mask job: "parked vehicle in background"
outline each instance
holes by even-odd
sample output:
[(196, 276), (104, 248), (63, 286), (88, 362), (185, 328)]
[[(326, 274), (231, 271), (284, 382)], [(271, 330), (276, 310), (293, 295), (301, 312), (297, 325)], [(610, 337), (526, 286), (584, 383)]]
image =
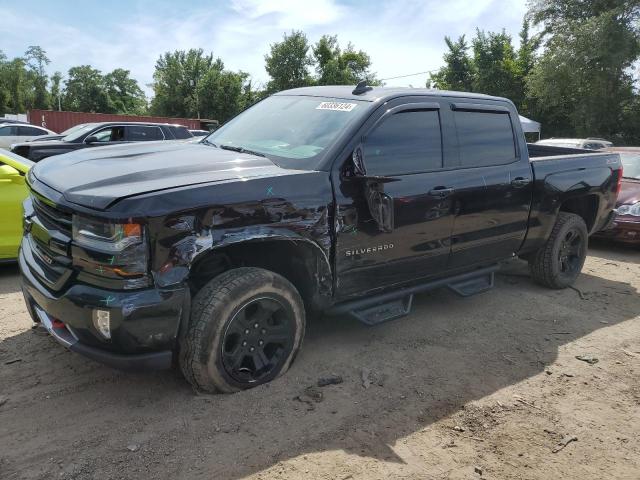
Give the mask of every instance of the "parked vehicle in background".
[(185, 378), (199, 390), (229, 392), (249, 388), (272, 380), (288, 369), (302, 343), (308, 313), (348, 313), (369, 326), (409, 314), (414, 293), (445, 286), (465, 297), (491, 288), (500, 262), (518, 255), (529, 262), (533, 280), (552, 289), (568, 288), (575, 282), (585, 261), (589, 234), (605, 227), (612, 217), (622, 171), (617, 153), (545, 154), (551, 147), (539, 146), (531, 159), (515, 106), (506, 99), (475, 94), (416, 89), (373, 88), (360, 84), (354, 87), (313, 87), (284, 91), (258, 102), (198, 143), (160, 142), (75, 152), (34, 166), (27, 177), (32, 194), (25, 202), (25, 232), (19, 259), (25, 300), (34, 322), (41, 322), (62, 345), (96, 360), (121, 368), (169, 368), (176, 353)]
[(64, 131), (58, 134), (47, 135), (42, 137), (35, 140), (39, 141), (59, 140), (67, 136), (72, 134), (77, 131), (84, 129), (87, 124), (79, 124)]
[(42, 127), (19, 123), (9, 123), (5, 124), (0, 124), (0, 148), (6, 149), (10, 149), (11, 145), (20, 142), (28, 141), (55, 133), (55, 132)]
[(0, 151), (0, 262), (12, 261), (17, 258), (19, 245), (23, 234), (22, 224), (23, 220), (23, 202), (29, 194), (25, 180), (25, 175), (34, 163), (7, 151)]
[(613, 143), (603, 139), (591, 138), (584, 139), (566, 138), (552, 138), (550, 139), (539, 140), (536, 144), (560, 147), (596, 150), (613, 147)]
[(25, 142), (14, 144), (11, 149), (12, 152), (36, 162), (48, 157), (86, 148), (135, 142), (149, 141), (182, 140), (193, 138), (191, 134), (185, 126), (179, 125), (137, 122), (105, 122), (101, 123), (90, 123), (72, 128), (69, 134), (58, 140)]
[(616, 216), (611, 228), (597, 233), (597, 237), (609, 238), (613, 240), (640, 245), (640, 147), (614, 147), (606, 150), (619, 154), (622, 160), (624, 170), (622, 183), (615, 210)]
[(17, 120), (4, 118), (0, 118), (0, 124), (15, 124), (32, 125), (28, 122)]
[(208, 135), (212, 132), (205, 130), (189, 130), (195, 138), (196, 137), (203, 137)]

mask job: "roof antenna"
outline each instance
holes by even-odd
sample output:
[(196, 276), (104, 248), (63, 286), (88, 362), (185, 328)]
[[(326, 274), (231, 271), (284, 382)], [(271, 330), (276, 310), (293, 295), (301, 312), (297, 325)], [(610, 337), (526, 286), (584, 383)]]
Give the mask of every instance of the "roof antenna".
[(352, 92), (353, 95), (360, 95), (365, 93), (373, 89), (373, 87), (367, 85), (367, 84), (366, 80), (363, 80), (359, 81), (356, 87)]

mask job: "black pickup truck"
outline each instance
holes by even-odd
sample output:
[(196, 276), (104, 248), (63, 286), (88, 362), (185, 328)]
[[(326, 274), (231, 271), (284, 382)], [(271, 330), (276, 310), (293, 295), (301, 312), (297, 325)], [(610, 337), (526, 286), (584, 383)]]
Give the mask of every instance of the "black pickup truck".
[(153, 143), (84, 150), (37, 163), (27, 176), (31, 194), (25, 203), (25, 232), (19, 258), (25, 300), (32, 317), (65, 346), (88, 357), (121, 368), (168, 368), (176, 358), (187, 380), (203, 391), (232, 392), (270, 381), (287, 370), (303, 342), (306, 318), (311, 314), (351, 314), (369, 325), (408, 314), (414, 293), (445, 286), (465, 296), (489, 289), (500, 262), (518, 255), (529, 262), (534, 280), (553, 289), (573, 284), (584, 263), (589, 235), (610, 222), (623, 172), (618, 154), (567, 151), (536, 146), (530, 155), (514, 105), (506, 99), (473, 94), (427, 90), (371, 88), (361, 84), (354, 87), (314, 87), (281, 92), (258, 103), (197, 144)]

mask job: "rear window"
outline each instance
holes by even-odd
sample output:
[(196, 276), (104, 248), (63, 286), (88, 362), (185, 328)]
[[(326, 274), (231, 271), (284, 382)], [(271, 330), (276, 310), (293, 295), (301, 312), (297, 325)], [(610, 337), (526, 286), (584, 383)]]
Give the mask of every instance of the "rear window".
[(187, 139), (192, 137), (193, 136), (186, 127), (173, 126), (169, 127), (175, 139)]
[(507, 112), (503, 113), (479, 111), (455, 111), (454, 116), (457, 129), (461, 167), (471, 167), (507, 164), (513, 162), (516, 158), (516, 150), (513, 131), (510, 116)]
[(164, 136), (160, 128), (156, 126), (140, 126), (137, 125), (133, 126), (127, 126), (127, 141), (147, 141), (164, 140)]
[(38, 136), (47, 134), (48, 132), (45, 131), (35, 127), (22, 126), (18, 126), (18, 136)]

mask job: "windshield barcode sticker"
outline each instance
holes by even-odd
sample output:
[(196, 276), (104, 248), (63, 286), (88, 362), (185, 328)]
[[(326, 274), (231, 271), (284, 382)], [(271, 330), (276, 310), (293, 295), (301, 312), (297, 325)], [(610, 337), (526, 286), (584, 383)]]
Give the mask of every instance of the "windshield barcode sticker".
[(322, 102), (315, 108), (317, 109), (349, 112), (355, 108), (358, 105), (354, 103), (328, 102)]

